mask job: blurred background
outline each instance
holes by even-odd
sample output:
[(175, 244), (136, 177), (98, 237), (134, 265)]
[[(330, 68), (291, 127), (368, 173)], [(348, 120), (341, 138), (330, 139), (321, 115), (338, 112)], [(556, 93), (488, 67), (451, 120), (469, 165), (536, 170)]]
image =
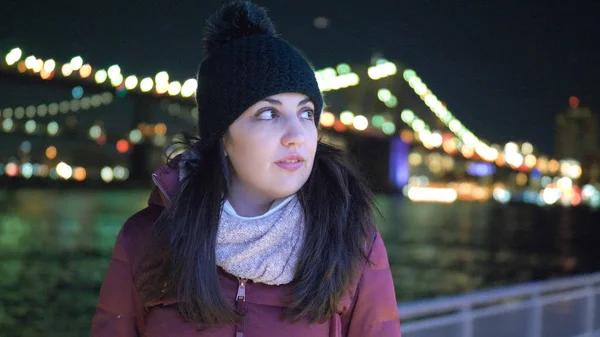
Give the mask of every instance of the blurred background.
[[(328, 106), (320, 119), (322, 140), (344, 147), (354, 155), (374, 190), (383, 217), (376, 220), (386, 243), (399, 303), (600, 271), (600, 160), (599, 137), (600, 86), (599, 1), (370, 1), (256, 1), (268, 8), (279, 32), (306, 54), (313, 63)], [(221, 1), (79, 1), (55, 1), (5, 1), (0, 4), (0, 294), (0, 336), (86, 336), (116, 235), (127, 218), (145, 206), (152, 184), (150, 174), (163, 163), (173, 138), (183, 131), (196, 133), (198, 115), (194, 103), (196, 70), (202, 58), (202, 30), (204, 21)]]

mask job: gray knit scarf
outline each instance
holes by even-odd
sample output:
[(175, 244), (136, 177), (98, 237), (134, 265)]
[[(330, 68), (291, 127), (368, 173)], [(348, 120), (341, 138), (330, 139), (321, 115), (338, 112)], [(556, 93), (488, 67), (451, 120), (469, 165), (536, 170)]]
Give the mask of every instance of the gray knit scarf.
[(240, 217), (227, 200), (221, 214), (217, 238), (216, 259), (217, 265), (235, 276), (270, 285), (276, 285), (287, 284), (293, 280), (303, 242), (304, 228), (304, 217), (301, 206), (295, 194), (285, 199), (276, 201), (267, 213), (256, 217)]

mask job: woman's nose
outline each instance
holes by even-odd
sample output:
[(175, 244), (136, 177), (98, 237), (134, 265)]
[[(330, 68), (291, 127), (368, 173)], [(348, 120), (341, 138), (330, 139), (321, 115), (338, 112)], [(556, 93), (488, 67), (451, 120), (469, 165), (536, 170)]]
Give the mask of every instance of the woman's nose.
[(294, 120), (296, 121), (291, 121), (287, 123), (286, 130), (285, 134), (283, 136), (281, 141), (283, 145), (288, 147), (291, 146), (299, 146), (303, 144), (305, 139), (304, 135), (304, 131), (301, 124), (300, 120)]

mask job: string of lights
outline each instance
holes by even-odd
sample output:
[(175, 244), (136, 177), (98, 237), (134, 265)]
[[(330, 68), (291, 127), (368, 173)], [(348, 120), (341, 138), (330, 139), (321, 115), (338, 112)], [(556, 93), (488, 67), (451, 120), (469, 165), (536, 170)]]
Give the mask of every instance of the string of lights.
[[(74, 166), (67, 164), (65, 160), (60, 160), (58, 149), (52, 145), (46, 147), (44, 151), (44, 162), (33, 162), (29, 159), (32, 151), (32, 143), (28, 140), (24, 140), (19, 147), (19, 152), (23, 155), (21, 163), (14, 157), (10, 158), (6, 164), (0, 162), (0, 176), (5, 175), (10, 178), (21, 177), (25, 179), (29, 179), (33, 177), (40, 178), (48, 178), (54, 180), (60, 179), (67, 180), (83, 181), (88, 178), (89, 170), (81, 166)], [(129, 176), (129, 170), (119, 165), (114, 167), (106, 166), (101, 169), (97, 174), (104, 182), (108, 183), (112, 181), (125, 181)]]
[(415, 92), (424, 102), (436, 116), (439, 119), (446, 125), (451, 132), (455, 135), (464, 143), (474, 148), (480, 156), (490, 161), (496, 160), (498, 152), (477, 137), (458, 120), (432, 92), (416, 73), (413, 69), (406, 69), (403, 73), (403, 78)]
[[(25, 57), (23, 51), (16, 46), (5, 55), (6, 66), (16, 68), (20, 74), (38, 75), (45, 80), (51, 80), (58, 76), (65, 78), (78, 76), (78, 77), (100, 85), (106, 84), (119, 89), (134, 90), (144, 93), (150, 93), (156, 95), (180, 96), (184, 98), (190, 98), (194, 96), (197, 88), (197, 79), (191, 78), (181, 81), (171, 81), (168, 72), (160, 71), (153, 77), (147, 77), (141, 78), (133, 74), (124, 74), (118, 64), (112, 65), (106, 69), (97, 68), (85, 62), (81, 56), (75, 56), (68, 62), (60, 64), (53, 59), (44, 59), (31, 55)], [(353, 72), (348, 64), (343, 63), (338, 65), (335, 69), (330, 67), (315, 71), (315, 75), (322, 91), (331, 91), (358, 85), (360, 81), (359, 76)]]
[[(0, 163), (0, 176), (5, 175), (10, 178), (20, 177), (25, 179), (38, 178), (48, 178), (54, 180), (62, 179), (63, 180), (73, 180), (78, 182), (82, 182), (89, 178), (88, 170), (81, 166), (72, 166), (62, 161), (55, 164), (37, 163), (26, 162), (19, 164), (15, 161), (11, 161), (6, 164)], [(100, 170), (99, 175), (100, 179), (106, 183), (114, 181), (126, 181), (129, 177), (129, 170), (125, 167), (118, 165), (113, 167), (105, 166)]]
[(376, 65), (369, 67), (367, 71), (369, 77), (373, 80), (378, 80), (387, 77), (395, 75), (397, 72), (397, 67), (394, 63), (382, 58), (381, 58), (376, 61)]
[(60, 75), (64, 78), (77, 76), (81, 79), (85, 79), (98, 85), (109, 84), (113, 87), (128, 90), (137, 90), (144, 93), (149, 93), (154, 89), (153, 94), (159, 95), (180, 96), (184, 98), (189, 98), (193, 96), (197, 88), (197, 83), (196, 79), (191, 78), (182, 82), (169, 80), (169, 74), (165, 71), (158, 72), (154, 77), (145, 77), (140, 79), (135, 75), (122, 73), (120, 66), (116, 64), (104, 69), (93, 67), (88, 63), (84, 63), (82, 56), (75, 56), (68, 62), (61, 64), (52, 59), (42, 59), (32, 55), (24, 57), (22, 50), (18, 47), (10, 50), (5, 56), (5, 61), (8, 67), (15, 67), (19, 73), (33, 75), (38, 75), (45, 80), (50, 80)]
[[(100, 107), (109, 105), (114, 102), (114, 98), (112, 92), (106, 92), (83, 97), (78, 94), (76, 98), (69, 100), (63, 100), (58, 102), (46, 103), (37, 105), (30, 105), (26, 107), (20, 106), (14, 107), (7, 107), (0, 110), (4, 119), (13, 119), (20, 120), (25, 118), (30, 119), (37, 117), (43, 118), (49, 116), (56, 116), (60, 114), (66, 115), (66, 114)], [(78, 89), (82, 87), (76, 87), (73, 91), (79, 93)]]
[[(542, 171), (547, 171), (549, 162), (552, 168), (557, 167), (558, 160), (554, 159), (548, 159), (543, 156), (538, 159), (533, 153), (533, 146), (528, 142), (524, 142), (520, 147), (514, 142), (508, 142), (502, 149), (498, 146), (490, 146), (476, 136), (459, 120), (446, 107), (432, 92), (413, 69), (406, 69), (403, 73), (403, 78), (415, 92), (425, 103), (436, 116), (440, 120), (445, 124), (448, 128), (463, 144), (461, 151), (465, 154), (470, 154), (474, 151), (483, 159), (490, 162), (495, 161), (500, 167), (507, 163), (513, 168), (528, 171), (535, 168)], [(561, 165), (567, 168), (572, 166), (573, 161), (567, 160), (563, 160)], [(571, 176), (576, 176), (581, 175), (571, 171)], [(576, 166), (581, 167), (578, 163)]]
[(352, 72), (350, 65), (342, 63), (335, 68), (328, 67), (314, 72), (320, 89), (324, 92), (331, 91), (358, 85), (360, 81), (359, 77), (356, 73)]

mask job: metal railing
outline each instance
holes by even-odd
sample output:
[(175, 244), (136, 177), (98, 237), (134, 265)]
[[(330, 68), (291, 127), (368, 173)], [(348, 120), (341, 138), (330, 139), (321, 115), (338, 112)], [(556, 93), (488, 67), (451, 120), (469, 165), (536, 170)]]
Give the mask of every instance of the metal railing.
[(557, 337), (600, 337), (600, 273), (539, 282), (535, 282), (454, 296), (408, 303), (399, 303), (402, 337)]

